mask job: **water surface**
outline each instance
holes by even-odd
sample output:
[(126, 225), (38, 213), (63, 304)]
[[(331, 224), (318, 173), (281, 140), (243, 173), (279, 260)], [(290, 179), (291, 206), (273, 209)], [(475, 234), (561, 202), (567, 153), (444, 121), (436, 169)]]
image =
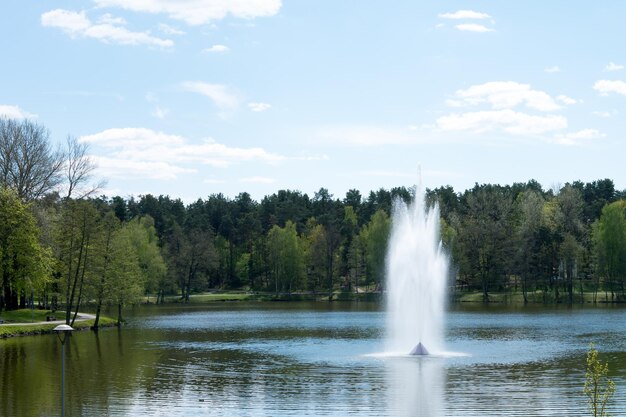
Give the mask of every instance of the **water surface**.
[[(378, 304), (304, 303), (221, 303), (201, 307), (142, 307), (134, 310), (125, 329), (105, 329), (96, 336), (90, 332), (77, 332), (66, 347), (67, 415), (80, 416), (125, 415), (290, 416), (564, 416), (587, 415), (583, 392), (585, 354), (592, 340), (610, 365), (617, 388), (614, 415), (626, 414), (626, 308), (511, 308), (457, 307), (446, 313), (445, 349), (456, 354), (425, 358), (383, 356), (386, 316)], [(0, 416), (48, 416), (60, 414), (60, 342), (52, 335), (0, 340)]]

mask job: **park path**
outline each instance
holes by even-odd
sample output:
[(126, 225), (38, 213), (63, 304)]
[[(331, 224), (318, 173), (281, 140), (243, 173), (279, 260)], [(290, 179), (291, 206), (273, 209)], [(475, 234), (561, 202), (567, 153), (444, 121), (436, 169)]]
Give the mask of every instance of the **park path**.
[[(65, 324), (65, 320), (56, 320), (52, 321), (43, 321), (35, 322), (13, 323), (4, 323), (0, 324), (0, 326), (26, 326), (31, 325), (54, 324)], [(84, 321), (92, 319), (95, 319), (95, 315), (84, 313), (78, 313), (77, 317), (75, 321)]]

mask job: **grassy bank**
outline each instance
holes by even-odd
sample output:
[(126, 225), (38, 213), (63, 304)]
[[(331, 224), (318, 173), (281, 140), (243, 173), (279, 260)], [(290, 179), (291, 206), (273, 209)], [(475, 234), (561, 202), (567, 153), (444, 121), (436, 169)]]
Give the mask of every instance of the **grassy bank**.
[[(527, 293), (527, 297), (528, 303), (535, 304), (544, 304), (569, 303), (569, 293), (560, 291), (558, 298), (554, 292), (533, 291)], [(519, 292), (489, 292), (489, 303), (516, 304), (524, 304), (524, 297), (521, 291)], [(484, 300), (482, 291), (464, 291), (452, 294), (452, 300), (456, 302), (467, 303), (483, 303)], [(594, 303), (594, 292), (573, 293), (573, 303), (577, 304), (584, 303)], [(596, 295), (596, 303), (618, 303), (623, 302), (617, 299), (612, 300), (611, 295), (599, 292)]]
[[(277, 301), (328, 301), (328, 293), (319, 292), (317, 293), (281, 293), (277, 294), (273, 292), (237, 292), (222, 291), (197, 294), (190, 295), (189, 303), (233, 302), (250, 301), (258, 302)], [(381, 299), (381, 293), (362, 292), (357, 294), (349, 292), (333, 292), (333, 300), (338, 301), (377, 301)], [(179, 295), (174, 296), (165, 296), (165, 303), (184, 303)], [(144, 302), (149, 303), (155, 302), (156, 298), (155, 296), (145, 298)]]
[(0, 312), (0, 319), (4, 321), (4, 323), (26, 323), (46, 321), (46, 317), (51, 315), (56, 316), (60, 319), (61, 318), (59, 313), (53, 313), (49, 310), (29, 309), (21, 309), (17, 310)]
[[(328, 302), (328, 293), (322, 292), (313, 293), (309, 292), (288, 293), (233, 291), (215, 291), (211, 292), (190, 295), (189, 304), (197, 304), (219, 302), (260, 302), (283, 301), (307, 301), (312, 302), (317, 301)], [(534, 291), (527, 293), (527, 299), (529, 304), (545, 304), (568, 303), (569, 299), (567, 292), (559, 292), (558, 302), (555, 292)], [(356, 293), (343, 291), (335, 291), (332, 298), (333, 301), (354, 301), (375, 302), (383, 300), (383, 295), (379, 292), (364, 292)], [(489, 292), (489, 303), (500, 304), (524, 304), (524, 298), (521, 291), (511, 291), (507, 292)], [(457, 291), (448, 294), (452, 303), (484, 303), (482, 291)], [(575, 292), (572, 303), (594, 303), (594, 293), (589, 291), (582, 294)], [(596, 303), (620, 303), (620, 299), (611, 300), (611, 296), (603, 292), (596, 294)], [(183, 303), (180, 295), (165, 296), (165, 303), (170, 304)], [(156, 299), (154, 295), (143, 300), (147, 303), (154, 303)]]
[[(11, 325), (0, 325), (0, 338), (4, 338), (52, 333), (52, 329), (56, 327), (59, 323), (39, 323), (45, 321), (47, 316), (52, 315), (51, 311), (22, 309), (13, 311), (1, 312), (0, 317), (6, 324), (13, 324)], [(72, 327), (76, 330), (85, 330), (91, 328), (94, 323), (94, 319), (76, 321)], [(110, 327), (116, 325), (116, 320), (108, 317), (101, 316), (99, 322), (99, 327)], [(58, 311), (54, 315), (58, 318), (62, 318)]]

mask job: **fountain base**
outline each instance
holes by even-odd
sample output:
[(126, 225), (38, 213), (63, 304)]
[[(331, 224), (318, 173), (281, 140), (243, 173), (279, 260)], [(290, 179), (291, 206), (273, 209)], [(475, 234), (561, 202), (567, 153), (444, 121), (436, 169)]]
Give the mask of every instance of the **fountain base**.
[(412, 355), (418, 355), (420, 356), (429, 355), (429, 353), (428, 351), (420, 341), (411, 351), (409, 354)]

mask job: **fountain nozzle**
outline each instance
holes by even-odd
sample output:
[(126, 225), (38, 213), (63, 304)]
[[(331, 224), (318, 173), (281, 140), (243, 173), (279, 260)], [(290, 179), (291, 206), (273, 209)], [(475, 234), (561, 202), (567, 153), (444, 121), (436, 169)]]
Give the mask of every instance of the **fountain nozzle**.
[(417, 355), (422, 356), (429, 355), (429, 353), (428, 351), (420, 341), (411, 351), (409, 354), (412, 355)]

